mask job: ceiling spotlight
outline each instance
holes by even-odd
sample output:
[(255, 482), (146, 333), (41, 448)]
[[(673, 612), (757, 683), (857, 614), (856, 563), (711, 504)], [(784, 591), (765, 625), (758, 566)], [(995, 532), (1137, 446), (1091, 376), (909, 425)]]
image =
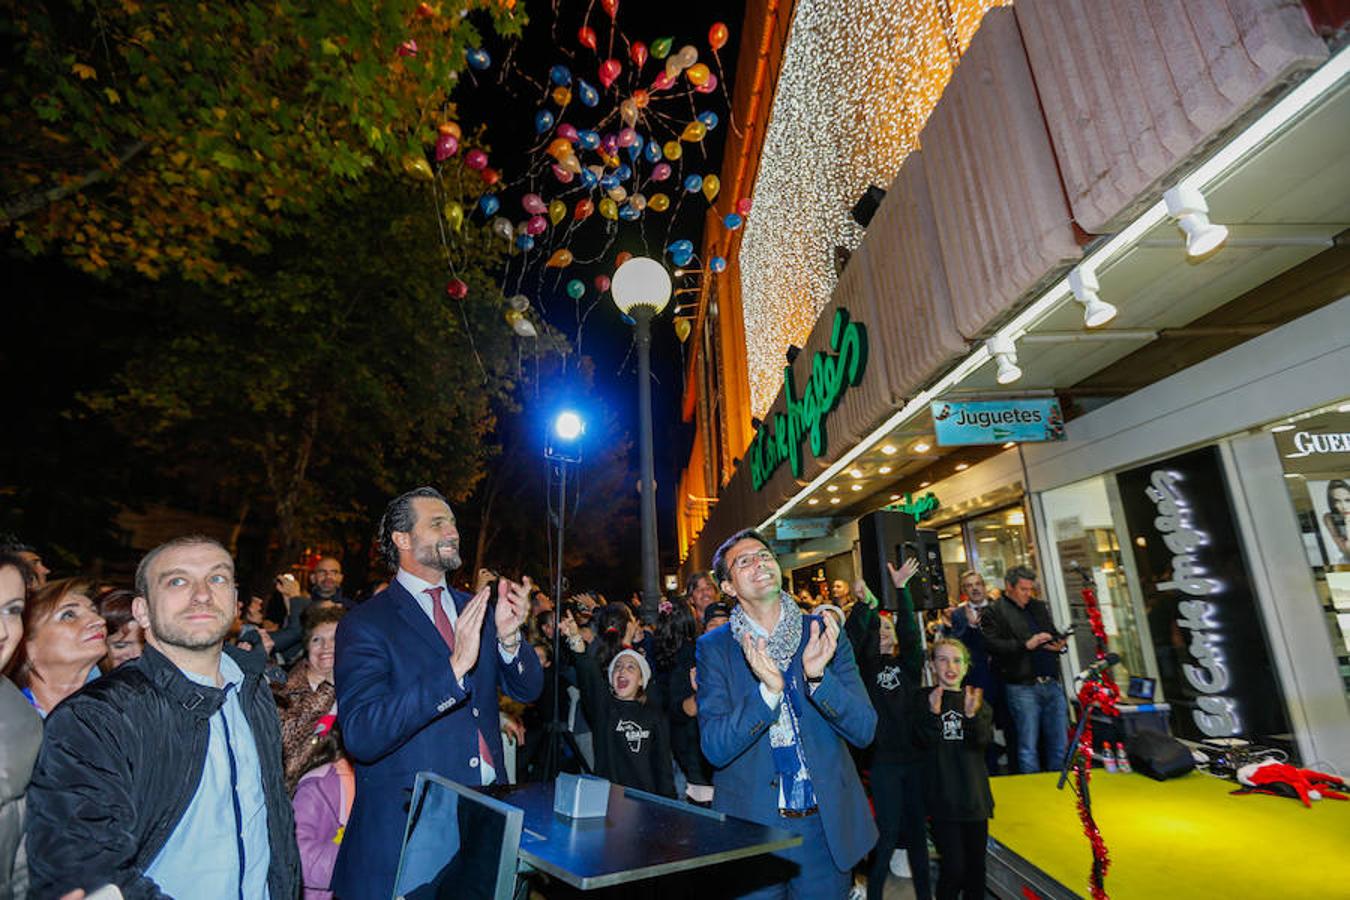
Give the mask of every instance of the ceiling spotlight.
[(931, 445), (925, 441), (918, 441), (912, 448), (915, 453), (926, 453), (931, 449)]
[(929, 487), (932, 483), (929, 481), (923, 481), (917, 486), (921, 489)]
[(851, 486), (851, 490), (856, 491), (854, 492), (861, 491), (864, 487), (860, 484), (854, 484)]
[(1022, 371), (1017, 365), (1017, 357), (1015, 344), (1011, 337), (1004, 334), (999, 334), (987, 340), (985, 345), (996, 363), (997, 369), (996, 381), (1001, 385), (1013, 383), (1022, 377)]
[(955, 471), (963, 471), (969, 468), (969, 463), (962, 462), (955, 465)]
[(855, 468), (849, 470), (849, 475), (855, 479), (860, 479), (864, 477), (863, 471), (859, 468)]
[(881, 449), (884, 455), (893, 455), (899, 450), (894, 444), (884, 444)]
[(836, 497), (834, 497), (830, 499), (830, 503), (836, 505), (840, 503), (840, 498)]
[(819, 502), (818, 498), (813, 497), (808, 499), (808, 505), (817, 505)]
[(888, 475), (893, 471), (891, 466), (884, 465), (878, 468), (878, 473), (882, 475)]
[(833, 493), (839, 490), (838, 486), (831, 484), (826, 487), (827, 491)]
[(1227, 240), (1229, 233), (1227, 227), (1210, 223), (1208, 203), (1197, 188), (1179, 186), (1166, 191), (1163, 196), (1169, 216), (1176, 219), (1178, 227), (1186, 234), (1186, 253), (1192, 257), (1202, 257), (1216, 250)]
[(1084, 325), (1088, 328), (1100, 327), (1114, 318), (1117, 314), (1116, 307), (1102, 300), (1097, 293), (1101, 288), (1094, 270), (1079, 266), (1071, 270), (1068, 276), (1068, 283), (1075, 300), (1084, 306)]

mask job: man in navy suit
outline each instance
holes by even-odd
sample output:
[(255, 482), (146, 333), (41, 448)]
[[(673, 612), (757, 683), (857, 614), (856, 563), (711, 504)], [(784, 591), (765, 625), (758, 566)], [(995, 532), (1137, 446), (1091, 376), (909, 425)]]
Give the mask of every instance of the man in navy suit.
[(331, 887), (344, 900), (389, 899), (393, 889), (415, 774), (427, 770), (472, 787), (502, 782), (497, 688), (527, 703), (538, 698), (544, 679), (536, 653), (522, 646), (521, 626), (528, 611), (529, 579), (523, 586), (503, 581), (492, 606), (490, 584), (472, 597), (448, 587), (445, 574), (460, 567), (459, 536), (449, 504), (435, 489), (422, 486), (391, 501), (380, 523), (381, 550), (398, 571), (388, 588), (348, 613), (338, 625), (335, 673), (340, 734), (356, 773), (355, 800), (342, 841)]
[(763, 536), (747, 528), (724, 542), (713, 557), (713, 572), (724, 594), (739, 601), (727, 625), (712, 629), (697, 641), (698, 713), (703, 752), (715, 768), (713, 805), (716, 810), (797, 833), (804, 839), (801, 845), (748, 864), (741, 896), (760, 898), (844, 898), (851, 887), (851, 868), (875, 845), (877, 834), (861, 784), (845, 741), (861, 749), (873, 740), (877, 716), (862, 684), (849, 642), (839, 640), (840, 624), (833, 615), (806, 616), (781, 588), (782, 573)]

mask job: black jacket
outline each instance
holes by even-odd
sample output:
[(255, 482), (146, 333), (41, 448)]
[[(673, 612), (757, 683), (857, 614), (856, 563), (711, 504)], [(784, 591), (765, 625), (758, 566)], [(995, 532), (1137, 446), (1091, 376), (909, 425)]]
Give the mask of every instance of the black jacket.
[(984, 702), (971, 718), (964, 717), (964, 692), (944, 690), (940, 714), (933, 714), (930, 702), (931, 688), (924, 688), (912, 693), (918, 743), (925, 749), (925, 808), (929, 816), (936, 821), (976, 821), (992, 817), (994, 806), (984, 754), (992, 733), (992, 709)]
[[(56, 707), (46, 721), (44, 742), (29, 789), (27, 832), (32, 898), (57, 897), (75, 888), (92, 889), (113, 882), (128, 899), (166, 896), (143, 873), (165, 844), (195, 794), (205, 766), (212, 715), (224, 704), (225, 692), (191, 682), (165, 657), (148, 644), (141, 657), (94, 681)], [(272, 694), (263, 679), (263, 651), (246, 653), (227, 646), (226, 651), (245, 672), (239, 698), (254, 737), (261, 767), (270, 838), (269, 892), (272, 900), (291, 900), (299, 894), (301, 880), (292, 809), (283, 778), (279, 725)]]
[(595, 759), (595, 774), (617, 784), (672, 798), (676, 796), (668, 727), (664, 711), (655, 703), (620, 699), (614, 696), (593, 653), (574, 654), (583, 707), (592, 728)]
[(981, 631), (995, 667), (1005, 682), (1011, 684), (1026, 683), (1034, 679), (1033, 653), (1046, 653), (1051, 652), (1039, 648), (1033, 651), (1026, 650), (1026, 643), (1033, 634), (1043, 631), (1053, 634), (1057, 632), (1045, 603), (1036, 599), (1030, 600), (1028, 606), (1037, 625), (1036, 632), (1029, 629), (1024, 611), (1005, 596), (990, 604), (981, 620)]

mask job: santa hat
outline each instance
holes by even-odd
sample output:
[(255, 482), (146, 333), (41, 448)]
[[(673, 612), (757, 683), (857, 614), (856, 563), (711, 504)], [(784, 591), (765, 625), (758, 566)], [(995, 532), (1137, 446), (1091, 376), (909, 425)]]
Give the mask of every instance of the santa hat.
[(607, 675), (612, 685), (615, 666), (619, 660), (625, 656), (631, 656), (635, 661), (641, 673), (641, 687), (645, 689), (651, 677), (651, 672), (648, 662), (640, 653), (630, 648), (625, 648), (614, 657), (609, 665)]

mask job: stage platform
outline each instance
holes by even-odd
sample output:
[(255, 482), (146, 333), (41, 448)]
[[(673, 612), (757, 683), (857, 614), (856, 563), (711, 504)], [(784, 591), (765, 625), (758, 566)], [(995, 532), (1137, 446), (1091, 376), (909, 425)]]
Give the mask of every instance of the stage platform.
[[(1097, 769), (1090, 782), (1093, 809), (1113, 862), (1105, 886), (1113, 900), (1172, 898), (1213, 898), (1350, 897), (1346, 866), (1350, 858), (1350, 801), (1320, 800), (1307, 809), (1296, 800), (1262, 795), (1230, 796), (1235, 784), (1197, 772), (1173, 781), (1157, 782), (1137, 774), (1109, 774)], [(1025, 900), (1024, 886), (1045, 898), (1087, 897), (1091, 850), (1082, 830), (1071, 785), (1056, 791), (1057, 773), (992, 778), (996, 814), (990, 823), (989, 890), (997, 896)]]

